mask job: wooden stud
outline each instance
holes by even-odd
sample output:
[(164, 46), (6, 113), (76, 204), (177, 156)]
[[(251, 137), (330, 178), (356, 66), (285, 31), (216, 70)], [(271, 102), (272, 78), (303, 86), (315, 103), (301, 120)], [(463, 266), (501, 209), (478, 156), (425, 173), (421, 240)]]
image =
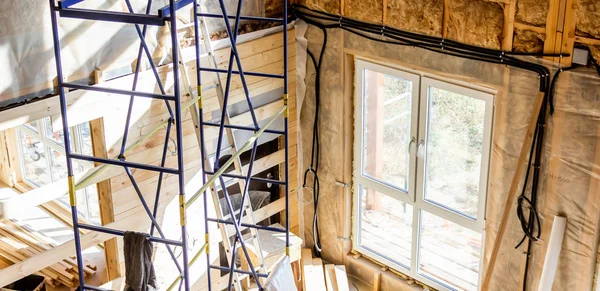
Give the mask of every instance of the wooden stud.
[(546, 29), (547, 28), (534, 26), (523, 23), (522, 23), (515, 21), (514, 24), (514, 28), (519, 30), (536, 32), (536, 33), (544, 35), (546, 34)]
[[(549, 8), (547, 16), (546, 25), (546, 34), (545, 32), (546, 37), (544, 43), (544, 48), (543, 52), (548, 54), (555, 53), (555, 47), (557, 27), (559, 14), (559, 10), (560, 0), (549, 0)], [(553, 57), (545, 57), (549, 60), (553, 60)]]
[(442, 38), (447, 38), (448, 36), (448, 31), (449, 13), (450, 13), (449, 8), (449, 3), (448, 5), (449, 0), (444, 0), (444, 5), (442, 23)]
[(504, 5), (504, 17), (502, 37), (502, 50), (507, 51), (512, 51), (513, 40), (514, 30), (515, 19), (516, 7), (516, 0), (510, 0), (510, 2)]
[(517, 190), (520, 183), (522, 174), (527, 158), (528, 152), (537, 122), (539, 113), (544, 99), (544, 92), (538, 92), (535, 105), (533, 109), (532, 115), (521, 149), (519, 157), (517, 161), (515, 173), (512, 180), (498, 230), (492, 249), (491, 255), (485, 272), (481, 290), (486, 291), (490, 290), (489, 287), (502, 240), (507, 227), (508, 221), (514, 201), (517, 195)]
[[(100, 216), (102, 225), (106, 225), (110, 223), (114, 222), (114, 211), (111, 186), (110, 180), (105, 180), (96, 184)], [(104, 121), (102, 117), (89, 122), (93, 154), (95, 157), (108, 158), (105, 136)], [(104, 242), (106, 267), (109, 281), (120, 277), (121, 275), (119, 264), (119, 257), (117, 240), (114, 238)], [(97, 85), (104, 82), (101, 70), (94, 70), (94, 80)], [(95, 166), (99, 166), (101, 164), (95, 164)]]
[(382, 0), (382, 23), (384, 26), (387, 25), (388, 21), (387, 20), (387, 14), (388, 0)]
[[(564, 16), (562, 31), (561, 46), (558, 52), (572, 55), (574, 48), (575, 39), (576, 19), (576, 10), (574, 9), (575, 1), (577, 0), (564, 0), (565, 2), (563, 14)], [(565, 56), (565, 57), (560, 58), (561, 65), (570, 66), (572, 62), (572, 56)]]
[(380, 272), (376, 272), (375, 274), (374, 272), (374, 280), (373, 287), (373, 291), (380, 291), (381, 285), (381, 274)]

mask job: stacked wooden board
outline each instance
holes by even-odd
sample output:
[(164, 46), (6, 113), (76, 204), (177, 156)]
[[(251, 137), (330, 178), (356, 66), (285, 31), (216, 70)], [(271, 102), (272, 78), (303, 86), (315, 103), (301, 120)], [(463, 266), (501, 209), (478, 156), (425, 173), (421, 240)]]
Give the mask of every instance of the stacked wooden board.
[[(56, 245), (49, 239), (29, 228), (9, 219), (2, 219), (0, 222), (0, 265), (6, 266), (23, 261), (31, 257), (49, 250)], [(79, 278), (76, 261), (72, 258), (66, 258), (36, 273), (45, 277), (47, 283), (54, 287), (61, 285), (70, 287), (74, 287)], [(96, 273), (96, 266), (86, 262), (84, 269), (85, 275), (91, 275)]]
[(302, 258), (301, 258), (303, 270), (302, 271), (302, 288), (306, 291), (319, 291), (323, 290), (330, 291), (349, 291), (349, 286), (347, 278), (345, 266), (341, 265), (327, 264), (324, 265), (320, 258), (313, 258), (311, 249), (304, 248), (302, 251)]

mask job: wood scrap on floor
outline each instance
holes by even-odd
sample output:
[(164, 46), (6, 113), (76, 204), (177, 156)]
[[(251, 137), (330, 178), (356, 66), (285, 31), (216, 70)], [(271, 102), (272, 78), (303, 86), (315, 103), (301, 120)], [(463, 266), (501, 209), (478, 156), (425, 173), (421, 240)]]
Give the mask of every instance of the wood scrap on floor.
[[(4, 265), (8, 266), (22, 261), (51, 249), (55, 246), (50, 239), (35, 231), (12, 220), (6, 219), (0, 220), (0, 261), (3, 261), (0, 265)], [(45, 277), (48, 284), (54, 287), (62, 285), (70, 287), (74, 287), (79, 277), (77, 270), (77, 264), (75, 260), (71, 258), (66, 258), (36, 273)], [(97, 267), (85, 261), (84, 272), (86, 276), (95, 274)]]
[(303, 270), (302, 271), (302, 288), (306, 291), (317, 291), (321, 290), (332, 291), (348, 291), (349, 289), (345, 266), (341, 265), (327, 264), (324, 265), (321, 258), (312, 258), (312, 249), (304, 248), (302, 251), (302, 258), (301, 258)]

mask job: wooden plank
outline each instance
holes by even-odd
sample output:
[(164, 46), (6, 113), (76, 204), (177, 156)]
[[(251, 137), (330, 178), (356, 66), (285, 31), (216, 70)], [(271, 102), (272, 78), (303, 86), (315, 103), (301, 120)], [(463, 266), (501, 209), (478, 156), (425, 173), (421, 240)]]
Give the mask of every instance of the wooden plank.
[[(75, 246), (73, 240), (68, 241), (50, 250), (16, 263), (10, 267), (0, 270), (0, 286), (5, 286), (26, 276), (48, 267), (61, 260), (70, 257), (75, 251)], [(134, 216), (129, 219), (118, 221), (105, 226), (110, 228), (126, 230), (139, 231), (145, 228), (147, 217), (141, 216)], [(110, 234), (95, 232), (91, 232), (81, 235), (81, 245), (84, 250), (114, 237), (114, 235)]]
[(349, 291), (349, 285), (345, 266), (343, 265), (336, 265), (335, 267), (335, 271), (336, 285), (338, 289), (338, 291)]
[(326, 290), (324, 270), (321, 258), (313, 258), (312, 260), (312, 264), (311, 273), (306, 275), (309, 277), (307, 279), (310, 283), (311, 288), (307, 289), (308, 290)]
[[(557, 27), (559, 11), (560, 0), (549, 0), (549, 8), (547, 16), (546, 25), (546, 34), (545, 32), (546, 37), (544, 43), (544, 48), (543, 52), (548, 54), (555, 53), (555, 47)], [(545, 57), (549, 60), (553, 60), (553, 57)]]
[(444, 0), (444, 5), (442, 23), (442, 38), (447, 38), (448, 34), (448, 28), (449, 16), (450, 10), (449, 12), (449, 7), (448, 2), (451, 0)]
[(311, 272), (312, 266), (312, 253), (311, 249), (305, 248), (303, 248), (301, 254), (302, 275), (301, 277), (302, 285), (302, 289), (308, 291), (307, 286), (307, 273)]
[(5, 183), (7, 186), (12, 187), (14, 186), (11, 163), (10, 158), (8, 144), (5, 131), (0, 132), (0, 181)]
[(514, 28), (519, 30), (530, 31), (538, 33), (544, 35), (546, 34), (546, 29), (547, 28), (534, 26), (523, 23), (522, 23), (515, 21), (514, 24)]
[[(114, 216), (113, 198), (110, 180), (106, 180), (96, 183), (98, 199), (98, 205), (100, 214), (101, 224), (106, 225), (115, 221)], [(104, 122), (103, 118), (89, 121), (93, 154), (95, 157), (108, 158), (107, 148), (106, 144)], [(118, 257), (118, 251), (117, 240), (114, 238), (104, 242), (104, 250), (106, 267), (108, 280), (113, 280), (121, 276)], [(101, 70), (94, 70), (94, 80), (97, 85), (104, 82)], [(97, 162), (94, 166), (101, 166)]]
[(526, 161), (530, 144), (537, 122), (538, 117), (544, 98), (544, 92), (538, 92), (535, 105), (533, 109), (532, 115), (521, 149), (519, 157), (517, 161), (515, 173), (513, 177), (504, 208), (497, 234), (493, 245), (491, 254), (486, 271), (485, 271), (481, 290), (485, 291), (489, 290), (489, 287), (502, 240), (507, 226), (511, 208), (517, 195), (517, 190), (519, 186)]
[(327, 264), (325, 265), (324, 266), (325, 278), (326, 286), (328, 291), (338, 291), (337, 285), (337, 281), (335, 271), (335, 266), (332, 264)]
[(373, 291), (380, 291), (381, 285), (381, 272), (376, 272), (372, 275), (374, 276), (373, 282)]
[(388, 22), (387, 19), (388, 0), (382, 0), (382, 23), (383, 25), (387, 25)]
[[(575, 41), (576, 17), (575, 0), (565, 0), (564, 17), (562, 32), (561, 47), (559, 52), (572, 55), (574, 48)], [(570, 66), (572, 62), (572, 56), (559, 58), (562, 65)]]
[(505, 4), (504, 9), (504, 16), (502, 36), (502, 50), (507, 51), (512, 51), (513, 40), (514, 30), (515, 19), (516, 7), (516, 0), (510, 0), (510, 3)]
[[(114, 212), (111, 185), (109, 179), (96, 184), (97, 190), (99, 211), (102, 225), (106, 225), (110, 223), (114, 222)], [(105, 142), (104, 133), (104, 124), (103, 119), (96, 119), (89, 122), (92, 142), (93, 154), (95, 157), (108, 158)], [(106, 267), (108, 276), (108, 280), (112, 280), (121, 276), (118, 261), (118, 248), (116, 239), (112, 238), (104, 243), (104, 248)]]

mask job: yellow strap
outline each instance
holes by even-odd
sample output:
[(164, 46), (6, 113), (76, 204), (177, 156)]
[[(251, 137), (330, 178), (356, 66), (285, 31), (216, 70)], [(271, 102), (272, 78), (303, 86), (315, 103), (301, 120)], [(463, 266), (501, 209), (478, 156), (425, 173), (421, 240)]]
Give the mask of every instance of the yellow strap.
[(209, 233), (207, 233), (209, 232), (205, 233), (205, 237), (206, 251), (207, 254), (210, 254), (210, 246)]
[(287, 105), (288, 105), (288, 94), (286, 93), (287, 94), (283, 94), (283, 98), (285, 109), (284, 114), (284, 118), (289, 118), (289, 109)]
[(72, 206), (76, 206), (76, 198), (75, 183), (74, 176), (68, 176), (68, 187), (69, 191), (70, 205)]
[(186, 226), (185, 203), (184, 195), (179, 195), (180, 213), (180, 220), (181, 226)]

